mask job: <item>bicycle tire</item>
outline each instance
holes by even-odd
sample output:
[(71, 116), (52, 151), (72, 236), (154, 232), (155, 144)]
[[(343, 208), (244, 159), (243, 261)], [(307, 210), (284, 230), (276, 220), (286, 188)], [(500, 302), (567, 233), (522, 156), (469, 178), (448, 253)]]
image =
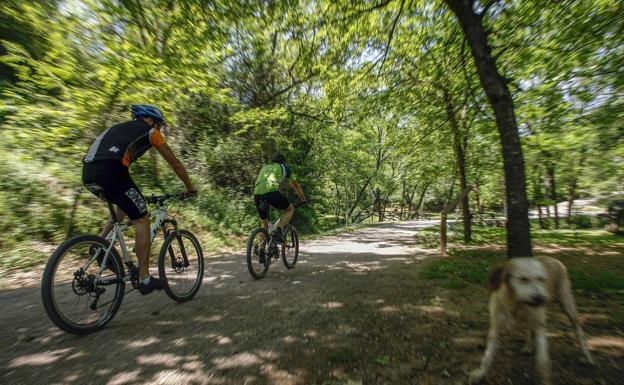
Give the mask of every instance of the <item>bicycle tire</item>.
[[(253, 230), (248, 238), (247, 247), (246, 263), (249, 272), (253, 278), (258, 279), (263, 278), (266, 274), (270, 265), (269, 260), (271, 256), (265, 255), (266, 260), (264, 264), (260, 263), (255, 264), (254, 258), (256, 257), (254, 254), (254, 240), (258, 234), (263, 233), (265, 237), (264, 239), (270, 239), (268, 231), (261, 227), (260, 227)], [(254, 265), (260, 267), (259, 271), (254, 270)]]
[[(284, 264), (287, 269), (293, 269), (297, 263), (299, 254), (299, 247), (298, 234), (294, 226), (288, 225), (285, 232), (284, 237), (285, 243), (282, 248), (282, 259)], [(294, 256), (290, 262), (287, 252), (288, 249), (292, 249), (294, 252)], [(290, 244), (292, 240), (292, 245)]]
[[(87, 325), (83, 325), (73, 322), (66, 317), (60, 309), (55, 297), (54, 281), (59, 265), (63, 259), (72, 249), (76, 249), (80, 246), (86, 244), (97, 245), (104, 248), (108, 248), (110, 244), (109, 241), (96, 235), (84, 234), (75, 236), (61, 243), (53, 253), (47, 263), (43, 272), (41, 291), (43, 306), (48, 316), (55, 326), (64, 331), (78, 335), (85, 335), (100, 330), (111, 321), (121, 305), (125, 292), (125, 281), (121, 280), (116, 284), (114, 297), (109, 308), (104, 317), (100, 317), (97, 322)], [(121, 278), (125, 277), (124, 268), (119, 255), (115, 248), (113, 247), (108, 257), (110, 262), (113, 264), (113, 269), (109, 269), (117, 278)], [(74, 282), (72, 279), (72, 291)]]
[[(163, 244), (161, 247), (158, 259), (158, 269), (160, 278), (163, 279), (163, 289), (169, 297), (178, 302), (185, 302), (191, 300), (197, 293), (201, 287), (204, 273), (204, 263), (203, 254), (200, 243), (192, 233), (186, 230), (179, 230), (178, 233), (172, 231), (167, 235)], [(186, 267), (179, 265), (173, 266), (180, 261), (182, 250), (186, 250), (185, 242), (179, 242), (184, 238), (188, 239), (195, 250), (195, 255), (197, 258), (197, 272), (192, 285), (189, 290), (181, 294), (177, 293), (172, 284), (174, 282), (182, 282), (179, 275), (183, 272), (188, 272), (187, 268), (191, 266)], [(167, 273), (167, 267), (166, 263), (171, 261), (171, 272)], [(174, 242), (178, 242), (178, 256), (174, 250)], [(176, 268), (182, 270), (177, 272)]]

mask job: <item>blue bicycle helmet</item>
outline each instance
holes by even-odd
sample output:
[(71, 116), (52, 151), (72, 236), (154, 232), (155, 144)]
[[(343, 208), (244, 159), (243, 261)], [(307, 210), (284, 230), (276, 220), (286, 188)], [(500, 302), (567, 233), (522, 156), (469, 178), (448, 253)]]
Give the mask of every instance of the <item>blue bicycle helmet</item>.
[(131, 105), (131, 111), (132, 119), (137, 119), (143, 117), (148, 117), (153, 119), (162, 125), (166, 123), (163, 115), (161, 111), (157, 107), (150, 105)]

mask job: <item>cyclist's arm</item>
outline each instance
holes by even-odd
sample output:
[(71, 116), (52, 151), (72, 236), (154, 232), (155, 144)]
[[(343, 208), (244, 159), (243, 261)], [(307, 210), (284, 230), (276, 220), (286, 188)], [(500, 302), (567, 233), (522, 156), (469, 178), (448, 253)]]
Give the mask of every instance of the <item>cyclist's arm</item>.
[(307, 201), (307, 200), (303, 191), (303, 190), (297, 180), (291, 180), (290, 183), (299, 199), (303, 202)]
[(169, 164), (176, 174), (184, 184), (186, 188), (187, 192), (196, 192), (197, 190), (193, 185), (187, 172), (185, 168), (182, 164), (178, 159), (169, 146), (165, 143), (157, 147), (156, 148), (161, 155), (167, 162)]

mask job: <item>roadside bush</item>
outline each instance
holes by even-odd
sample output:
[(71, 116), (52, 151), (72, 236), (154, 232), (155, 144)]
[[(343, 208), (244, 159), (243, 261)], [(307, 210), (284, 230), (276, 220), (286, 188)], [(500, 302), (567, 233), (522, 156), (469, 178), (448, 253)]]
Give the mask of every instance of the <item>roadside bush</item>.
[(3, 155), (0, 159), (0, 208), (0, 231), (3, 235), (0, 239), (0, 248), (4, 248), (21, 241), (29, 239), (37, 239), (45, 241), (56, 240), (63, 233), (66, 214), (69, 206), (66, 197), (64, 197), (62, 184), (52, 176), (41, 171), (42, 167), (34, 162), (29, 162), (16, 159), (8, 160)]

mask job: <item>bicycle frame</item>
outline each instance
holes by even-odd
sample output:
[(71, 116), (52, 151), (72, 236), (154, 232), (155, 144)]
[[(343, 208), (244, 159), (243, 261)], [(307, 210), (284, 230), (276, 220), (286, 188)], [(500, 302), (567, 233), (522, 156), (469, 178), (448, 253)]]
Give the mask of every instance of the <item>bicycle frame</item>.
[[(123, 234), (132, 224), (126, 223), (120, 223), (113, 214), (113, 228), (105, 238), (109, 241), (109, 245), (105, 252), (98, 274), (98, 279), (100, 284), (111, 284), (117, 282), (117, 279), (109, 280), (99, 280), (99, 277), (105, 269), (111, 250), (117, 242), (119, 243), (124, 264), (130, 269), (135, 266), (128, 252)], [(149, 212), (150, 219), (154, 218), (150, 228), (150, 246), (154, 240), (159, 229), (163, 228), (168, 223), (172, 224), (176, 233), (178, 232), (178, 226), (176, 220), (168, 217), (167, 207), (163, 204)], [(132, 280), (132, 275), (126, 273), (122, 280), (127, 282)], [(94, 257), (87, 262), (84, 268), (86, 270), (95, 259)], [(112, 205), (108, 204), (112, 214), (113, 212)], [(183, 255), (187, 254), (183, 250)]]

